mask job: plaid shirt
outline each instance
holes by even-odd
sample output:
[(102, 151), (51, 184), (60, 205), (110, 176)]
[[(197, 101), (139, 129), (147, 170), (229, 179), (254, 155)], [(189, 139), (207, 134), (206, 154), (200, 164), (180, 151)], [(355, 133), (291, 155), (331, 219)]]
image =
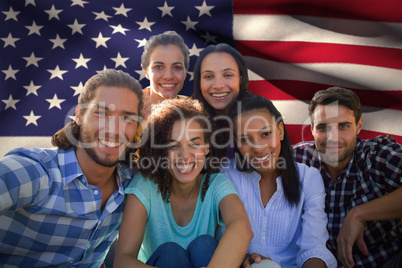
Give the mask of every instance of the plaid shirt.
[[(335, 256), (337, 256), (337, 244), (336, 240), (340, 230), (341, 225), (346, 215), (350, 209), (358, 205), (383, 196), (399, 188), (402, 184), (402, 145), (398, 144), (391, 136), (380, 136), (370, 140), (362, 140), (357, 137), (357, 144), (353, 156), (348, 165), (341, 173), (334, 183), (327, 172), (315, 148), (314, 142), (303, 142), (295, 145), (294, 150), (296, 161), (315, 167), (319, 169), (324, 181), (325, 188), (327, 193), (326, 200), (326, 211), (328, 215), (328, 225), (329, 237), (328, 246)], [(366, 256), (360, 253), (359, 249), (353, 248), (353, 255), (356, 266), (361, 267), (377, 267), (382, 264), (393, 255), (402, 249), (402, 219), (396, 220), (367, 222), (365, 223), (364, 240), (367, 244), (370, 255)]]
[(0, 267), (100, 267), (106, 255), (111, 244), (117, 235), (121, 220), (124, 206), (124, 189), (132, 177), (131, 171), (125, 167), (118, 165), (118, 171), (117, 180), (119, 189), (115, 191), (109, 199), (102, 212), (101, 205), (102, 198), (99, 188), (89, 184), (80, 168), (73, 148), (67, 151), (56, 149), (20, 148), (13, 151), (0, 160)]

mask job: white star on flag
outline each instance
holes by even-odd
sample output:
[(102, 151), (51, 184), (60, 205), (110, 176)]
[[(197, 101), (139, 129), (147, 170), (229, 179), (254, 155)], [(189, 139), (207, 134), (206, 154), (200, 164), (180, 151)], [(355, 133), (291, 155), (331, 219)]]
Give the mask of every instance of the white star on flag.
[(204, 49), (202, 48), (197, 48), (196, 44), (194, 43), (191, 49), (189, 49), (189, 56), (199, 56), (200, 52)]
[(74, 91), (75, 92), (73, 96), (79, 95), (84, 87), (83, 83), (81, 81), (78, 86), (71, 86), (71, 87)]
[(106, 42), (110, 39), (112, 38), (108, 37), (103, 37), (102, 33), (100, 32), (97, 38), (90, 38), (96, 42), (96, 48), (98, 48), (100, 46), (105, 46), (103, 47), (107, 48)]
[(203, 6), (196, 6), (194, 7), (200, 11), (199, 13), (199, 17), (200, 17), (204, 14), (208, 15), (208, 16), (212, 17), (210, 11), (210, 10), (215, 7), (213, 6), (208, 6), (206, 5), (206, 1), (204, 0), (203, 4), (201, 5)]
[(173, 17), (172, 13), (170, 12), (176, 7), (172, 6), (168, 7), (170, 6), (168, 6), (166, 1), (164, 2), (164, 6), (160, 7), (157, 8), (159, 9), (163, 12), (162, 13), (161, 17), (165, 17), (163, 16), (168, 15), (172, 17)]
[(117, 66), (122, 66), (126, 68), (125, 62), (130, 58), (128, 57), (125, 58), (121, 57), (120, 52), (118, 52), (118, 54), (116, 58), (111, 58), (115, 63), (115, 68), (119, 67)]
[(182, 23), (186, 25), (186, 31), (190, 29), (196, 30), (195, 25), (199, 22), (197, 21), (191, 21), (190, 17), (188, 16), (187, 15), (187, 20), (185, 21), (181, 21)]
[(86, 67), (84, 68), (88, 69), (87, 62), (91, 60), (90, 58), (84, 58), (82, 54), (83, 53), (81, 53), (79, 58), (73, 58), (73, 62), (74, 61), (77, 63), (75, 69), (76, 69), (81, 66)]
[(53, 45), (52, 49), (56, 49), (54, 48), (60, 47), (64, 49), (65, 49), (64, 45), (64, 42), (68, 41), (66, 40), (68, 39), (61, 39), (59, 36), (59, 34), (57, 34), (55, 39), (49, 39), (53, 44)]
[(69, 71), (61, 70), (60, 69), (58, 64), (54, 70), (48, 69), (46, 70), (51, 73), (51, 75), (50, 80), (56, 77), (57, 77), (62, 80), (63, 80), (63, 79), (62, 75), (68, 72)]
[(66, 100), (64, 99), (58, 99), (57, 94), (54, 94), (54, 95), (53, 99), (46, 99), (46, 101), (50, 103), (49, 108), (49, 110), (54, 107), (55, 107), (61, 110), (61, 108), (60, 104)]
[(127, 12), (128, 12), (132, 10), (132, 8), (125, 8), (124, 4), (122, 3), (120, 7), (118, 8), (113, 7), (114, 10), (116, 10), (115, 15), (119, 15), (120, 14), (126, 17), (129, 17), (127, 16)]
[(12, 95), (10, 93), (8, 100), (2, 100), (6, 105), (7, 106), (3, 109), (6, 110), (11, 107), (12, 108), (15, 110), (16, 110), (16, 108), (15, 104), (19, 102), (21, 100), (17, 99), (13, 99)]
[(20, 71), (16, 69), (14, 70), (10, 64), (8, 70), (2, 70), (2, 73), (3, 71), (6, 75), (5, 80), (7, 80), (9, 78), (14, 78), (12, 79), (16, 80), (15, 74)]
[(148, 22), (148, 21), (147, 17), (145, 17), (143, 22), (135, 22), (140, 25), (139, 30), (146, 29), (151, 32), (152, 32), (151, 27), (154, 23), (155, 25), (155, 22)]
[(126, 35), (125, 31), (129, 31), (129, 29), (124, 28), (120, 25), (122, 24), (120, 24), (117, 26), (110, 25), (110, 27), (114, 29), (112, 33), (113, 34), (119, 32), (125, 35)]
[(15, 47), (16, 47), (15, 44), (16, 41), (20, 40), (20, 38), (13, 38), (11, 33), (10, 32), (7, 38), (1, 38), (1, 41), (2, 39), (5, 43), (3, 47), (4, 48), (8, 46), (9, 45)]
[(21, 12), (19, 11), (14, 11), (12, 7), (10, 7), (9, 11), (3, 11), (2, 13), (6, 15), (5, 21), (10, 20), (8, 19), (12, 19), (18, 22), (17, 15)]
[(139, 43), (137, 47), (137, 48), (145, 46), (145, 45), (147, 41), (145, 38), (141, 40), (137, 39), (134, 40), (137, 41)]
[(81, 0), (70, 0), (74, 3), (71, 4), (71, 6), (78, 5), (84, 8), (84, 4), (88, 4), (89, 2)]
[(37, 121), (40, 117), (43, 117), (41, 116), (36, 116), (33, 111), (32, 109), (31, 112), (29, 116), (22, 116), (27, 120), (26, 125), (26, 126), (30, 124), (34, 124), (34, 125), (38, 126)]
[(137, 79), (140, 81), (146, 77), (145, 71), (142, 69), (140, 70), (135, 70), (136, 73), (140, 75), (141, 76)]
[(38, 61), (44, 59), (41, 57), (35, 57), (35, 56), (34, 52), (32, 52), (30, 57), (23, 57), (23, 59), (27, 61), (26, 67), (30, 66), (31, 65), (36, 65), (34, 66), (39, 67), (38, 62)]
[(59, 10), (55, 9), (55, 7), (53, 4), (50, 10), (44, 10), (45, 12), (49, 14), (49, 21), (54, 18), (58, 20), (60, 20), (59, 16), (57, 15), (63, 11), (64, 10)]
[(30, 30), (29, 31), (28, 36), (35, 33), (36, 34), (40, 36), (41, 36), (40, 31), (44, 26), (38, 25), (37, 26), (35, 21), (33, 21), (32, 26), (25, 26), (25, 27)]
[(25, 7), (29, 5), (30, 4), (34, 6), (36, 6), (35, 0), (25, 0)]
[(112, 18), (112, 16), (107, 15), (103, 12), (105, 11), (103, 11), (99, 13), (95, 12), (92, 12), (96, 15), (95, 20), (102, 19), (106, 21), (108, 21), (109, 18)]
[(75, 19), (74, 24), (68, 24), (67, 26), (71, 28), (72, 30), (72, 35), (73, 35), (77, 32), (81, 34), (82, 35), (83, 35), (82, 28), (87, 24), (79, 24), (77, 19)]
[(22, 86), (27, 90), (26, 96), (31, 95), (29, 94), (33, 94), (37, 96), (38, 96), (37, 90), (42, 86), (35, 86), (32, 80), (31, 79), (30, 85), (26, 86)]

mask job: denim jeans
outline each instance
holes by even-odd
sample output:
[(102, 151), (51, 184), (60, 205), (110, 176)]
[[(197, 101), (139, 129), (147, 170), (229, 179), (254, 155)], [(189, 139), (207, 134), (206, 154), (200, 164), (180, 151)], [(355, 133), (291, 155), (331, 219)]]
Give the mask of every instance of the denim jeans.
[(185, 249), (176, 243), (172, 242), (168, 242), (163, 244), (158, 247), (148, 260), (146, 264), (162, 268), (193, 268), (206, 267), (210, 261), (213, 255), (218, 244), (218, 241), (210, 235), (201, 235), (195, 239), (188, 245), (187, 249)]

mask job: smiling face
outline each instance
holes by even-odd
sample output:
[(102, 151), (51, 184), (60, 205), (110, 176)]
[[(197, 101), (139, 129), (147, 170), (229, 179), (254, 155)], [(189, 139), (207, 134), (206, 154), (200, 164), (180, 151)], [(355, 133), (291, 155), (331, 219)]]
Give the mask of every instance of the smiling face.
[(85, 106), (77, 106), (77, 123), (80, 127), (80, 143), (77, 149), (77, 155), (83, 156), (84, 164), (92, 161), (99, 165), (107, 167), (111, 167), (117, 164), (121, 156), (127, 149), (129, 143), (133, 141), (137, 128), (137, 120), (139, 100), (136, 94), (127, 88), (122, 88), (101, 86), (95, 90), (93, 99)]
[(205, 99), (215, 110), (217, 114), (227, 115), (231, 105), (236, 99), (240, 91), (240, 78), (239, 69), (235, 60), (230, 54), (223, 52), (217, 52), (206, 55), (201, 65), (201, 81), (200, 85), (202, 94)]
[(183, 53), (179, 47), (175, 45), (160, 45), (155, 47), (150, 56), (150, 65), (144, 69), (147, 78), (150, 80), (151, 96), (155, 96), (162, 100), (162, 99), (175, 98), (182, 88), (185, 78), (186, 72), (184, 65), (184, 57)]
[(360, 119), (357, 125), (353, 111), (341, 105), (317, 105), (314, 111), (313, 117), (312, 134), (314, 137), (316, 148), (324, 162), (332, 166), (340, 166), (338, 165), (346, 166), (353, 154), (354, 148), (355, 150), (358, 135), (362, 127), (362, 119)]
[(173, 183), (185, 184), (190, 183), (194, 183), (199, 176), (205, 162), (205, 157), (209, 151), (208, 147), (205, 143), (203, 130), (200, 124), (196, 121), (187, 119), (183, 121), (175, 121), (173, 126), (170, 140), (171, 146), (168, 152), (169, 168), (169, 172), (174, 178)]
[(277, 172), (277, 163), (281, 148), (281, 141), (284, 137), (284, 128), (283, 123), (276, 124), (275, 118), (265, 109), (256, 109), (237, 116), (234, 121), (234, 128), (237, 147), (244, 158), (257, 172), (261, 174)]

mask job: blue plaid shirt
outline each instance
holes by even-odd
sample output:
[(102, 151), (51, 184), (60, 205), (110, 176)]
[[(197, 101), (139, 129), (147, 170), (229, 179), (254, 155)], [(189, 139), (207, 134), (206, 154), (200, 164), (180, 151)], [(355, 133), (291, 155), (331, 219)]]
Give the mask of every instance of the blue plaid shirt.
[(122, 217), (124, 206), (124, 189), (132, 177), (132, 172), (126, 167), (119, 164), (117, 174), (118, 189), (112, 194), (102, 212), (101, 207), (102, 197), (99, 188), (89, 184), (78, 164), (74, 149), (66, 151), (58, 149), (21, 148), (12, 151), (0, 160), (0, 263), (2, 267), (100, 267), (112, 242), (116, 238)]
[[(315, 148), (314, 142), (305, 142), (295, 145), (294, 150), (296, 161), (319, 169), (324, 181), (326, 192), (326, 211), (328, 215), (328, 226), (329, 236), (328, 247), (337, 257), (337, 238), (343, 221), (350, 208), (383, 196), (397, 189), (402, 186), (402, 146), (389, 136), (379, 136), (373, 139), (367, 140), (357, 139), (357, 144), (352, 158), (347, 166), (334, 182), (326, 170)], [(364, 239), (370, 254), (366, 256), (360, 253), (359, 249), (353, 248), (353, 255), (356, 267), (380, 267), (391, 257), (402, 250), (402, 219), (396, 220), (365, 222)]]

